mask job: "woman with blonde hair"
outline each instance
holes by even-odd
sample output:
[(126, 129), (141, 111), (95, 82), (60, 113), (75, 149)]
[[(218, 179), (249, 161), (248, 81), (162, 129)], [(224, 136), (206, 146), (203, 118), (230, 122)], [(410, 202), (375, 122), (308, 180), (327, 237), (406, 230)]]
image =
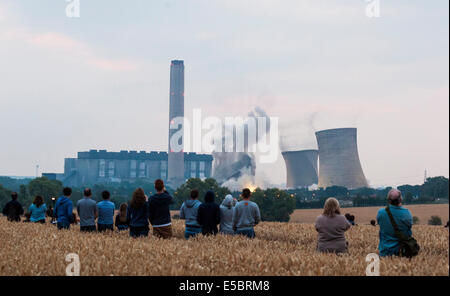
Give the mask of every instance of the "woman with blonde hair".
[(318, 233), (318, 244), (317, 248), (319, 252), (340, 253), (348, 252), (348, 244), (345, 237), (345, 232), (352, 226), (342, 214), (341, 216), (339, 201), (334, 198), (328, 198), (325, 203), (323, 214), (317, 217), (315, 223), (315, 227)]

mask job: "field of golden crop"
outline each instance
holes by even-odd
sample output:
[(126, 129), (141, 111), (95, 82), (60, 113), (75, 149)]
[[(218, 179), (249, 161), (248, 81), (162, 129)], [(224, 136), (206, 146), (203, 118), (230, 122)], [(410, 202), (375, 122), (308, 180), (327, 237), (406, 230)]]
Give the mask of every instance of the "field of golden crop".
[[(378, 231), (376, 227), (361, 225), (353, 228), (346, 233), (349, 244), (349, 255), (318, 254), (315, 249), (317, 235), (312, 224), (282, 223), (263, 223), (256, 228), (257, 239), (251, 240), (241, 237), (220, 236), (214, 237), (200, 237), (187, 241), (183, 239), (184, 221), (174, 220), (174, 238), (167, 240), (160, 240), (150, 235), (148, 238), (130, 239), (127, 232), (102, 234), (94, 233), (80, 233), (78, 225), (68, 231), (57, 231), (55, 226), (49, 224), (41, 225), (26, 223), (11, 223), (0, 217), (0, 276), (11, 275), (64, 275), (67, 264), (65, 258), (68, 253), (75, 253), (79, 255), (81, 264), (81, 275), (252, 275), (349, 275), (364, 276), (367, 264), (365, 260), (367, 254), (377, 252)], [(413, 231), (422, 248), (420, 256), (410, 260), (403, 258), (381, 259), (380, 275), (449, 275), (449, 233), (446, 227), (414, 226)]]

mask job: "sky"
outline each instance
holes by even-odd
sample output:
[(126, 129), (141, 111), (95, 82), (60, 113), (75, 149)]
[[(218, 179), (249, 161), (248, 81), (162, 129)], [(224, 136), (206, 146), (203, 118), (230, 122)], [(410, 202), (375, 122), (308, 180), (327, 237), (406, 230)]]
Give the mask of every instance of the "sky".
[[(170, 60), (183, 59), (186, 67), (185, 112), (189, 119), (194, 108), (200, 108), (205, 116), (244, 116), (258, 105), (270, 116), (279, 118), (283, 150), (317, 149), (314, 132), (327, 128), (357, 127), (359, 154), (365, 175), (372, 186), (391, 186), (422, 183), (426, 169), (428, 176), (449, 176), (449, 2), (445, 0), (380, 0), (380, 17), (370, 19), (366, 14), (367, 1), (361, 0), (131, 0), (126, 1), (80, 0), (80, 18), (66, 17), (66, 0), (0, 0), (0, 175), (34, 176), (36, 164), (41, 172), (63, 172), (64, 157), (76, 157), (77, 152), (91, 149), (167, 151)], [(281, 153), (274, 164), (257, 164), (257, 176), (274, 184), (283, 184), (287, 175)]]

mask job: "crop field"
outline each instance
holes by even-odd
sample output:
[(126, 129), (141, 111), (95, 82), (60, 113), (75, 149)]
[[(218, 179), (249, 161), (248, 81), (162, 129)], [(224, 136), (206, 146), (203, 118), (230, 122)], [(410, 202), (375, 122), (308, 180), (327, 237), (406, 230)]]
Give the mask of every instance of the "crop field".
[[(347, 232), (347, 238), (349, 242), (349, 254), (339, 256), (331, 254), (321, 254), (315, 251), (317, 234), (312, 224), (286, 223), (263, 223), (256, 228), (257, 239), (253, 240), (235, 236), (200, 237), (187, 241), (183, 239), (184, 221), (174, 220), (174, 238), (167, 240), (158, 239), (150, 235), (148, 238), (130, 239), (128, 232), (118, 233), (81, 233), (77, 225), (68, 230), (57, 231), (56, 227), (50, 224), (11, 223), (0, 217), (0, 275), (64, 275), (68, 264), (65, 260), (68, 253), (78, 254), (80, 261), (81, 276), (98, 275), (241, 275), (305, 275), (309, 276), (336, 275), (349, 275), (364, 276), (368, 264), (365, 259), (368, 254), (377, 252), (378, 236), (378, 227), (363, 225), (354, 227)], [(413, 231), (422, 248), (420, 255), (410, 260), (403, 258), (381, 259), (380, 274), (388, 276), (407, 275), (449, 275), (449, 233), (447, 228), (436, 226), (420, 226), (414, 226)]]
[[(431, 216), (439, 216), (444, 224), (449, 220), (449, 204), (432, 204), (430, 205), (406, 205), (405, 207), (409, 209), (413, 215), (419, 218), (419, 224), (426, 225)], [(349, 213), (356, 216), (356, 223), (361, 224), (369, 224), (371, 219), (376, 219), (377, 211), (382, 207), (354, 207), (350, 208), (341, 208), (341, 214)], [(323, 209), (302, 209), (300, 210), (295, 210), (291, 217), (290, 222), (299, 223), (314, 223), (316, 217), (322, 213)]]

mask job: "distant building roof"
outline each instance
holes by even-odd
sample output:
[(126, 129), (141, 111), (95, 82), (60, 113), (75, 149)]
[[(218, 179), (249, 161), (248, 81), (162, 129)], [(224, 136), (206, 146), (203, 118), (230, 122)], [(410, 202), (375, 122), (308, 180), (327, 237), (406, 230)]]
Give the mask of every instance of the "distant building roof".
[[(168, 152), (154, 152), (139, 151), (141, 152), (123, 150), (119, 152), (109, 152), (106, 150), (90, 150), (86, 152), (78, 152), (78, 159), (104, 159), (127, 160), (168, 160)], [(187, 153), (185, 151), (184, 156), (185, 160), (195, 160), (212, 161), (213, 159), (212, 155), (207, 154)]]

